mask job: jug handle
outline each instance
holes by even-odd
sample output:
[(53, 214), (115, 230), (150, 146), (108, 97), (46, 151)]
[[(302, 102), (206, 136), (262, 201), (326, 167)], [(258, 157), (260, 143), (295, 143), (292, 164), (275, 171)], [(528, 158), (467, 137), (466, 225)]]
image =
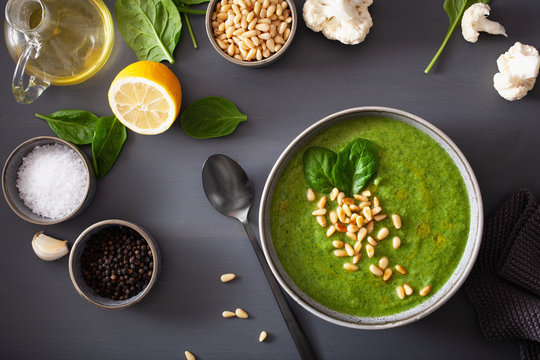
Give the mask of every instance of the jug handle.
[(17, 102), (24, 104), (28, 104), (31, 103), (39, 97), (42, 93), (45, 90), (49, 87), (50, 83), (39, 79), (32, 75), (29, 78), (27, 87), (25, 88), (24, 82), (26, 65), (31, 56), (39, 51), (40, 43), (35, 39), (31, 39), (25, 46), (19, 57), (16, 67), (12, 82), (12, 88), (13, 94)]

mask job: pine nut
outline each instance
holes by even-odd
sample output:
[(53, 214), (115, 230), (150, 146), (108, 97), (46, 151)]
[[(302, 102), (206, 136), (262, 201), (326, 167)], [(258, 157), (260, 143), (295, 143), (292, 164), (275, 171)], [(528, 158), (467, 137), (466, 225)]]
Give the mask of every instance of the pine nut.
[(374, 207), (380, 207), (380, 203), (378, 197), (374, 197), (373, 199)]
[(346, 251), (341, 249), (337, 249), (339, 250), (334, 250), (334, 255), (337, 257), (343, 257), (348, 256)]
[(284, 21), (289, 24), (290, 23), (292, 22), (292, 17), (288, 16)]
[(358, 216), (356, 219), (356, 223), (358, 227), (362, 227), (364, 223), (364, 218), (362, 216)]
[(372, 233), (372, 232), (374, 228), (374, 223), (375, 222), (371, 221), (366, 225), (367, 232), (368, 234)]
[(421, 296), (425, 296), (431, 291), (432, 287), (429, 285), (427, 286), (426, 286), (419, 291), (419, 293)]
[(392, 239), (392, 245), (394, 249), (398, 249), (401, 245), (401, 241), (400, 237), (397, 236)]
[(373, 237), (369, 236), (368, 235), (367, 242), (374, 247), (377, 247), (378, 245), (378, 243)]
[(358, 212), (360, 210), (359, 206), (358, 206), (354, 204), (350, 205), (349, 206), (350, 210), (354, 212)]
[(396, 287), (396, 292), (398, 296), (400, 299), (404, 299), (405, 297), (405, 293), (403, 287), (400, 285)]
[(346, 251), (348, 256), (353, 256), (355, 255), (354, 251), (352, 247), (349, 243), (345, 243), (345, 251)]
[(282, 45), (280, 44), (276, 44), (275, 47), (274, 51), (277, 52), (281, 49)]
[(220, 278), (221, 282), (225, 283), (230, 281), (236, 278), (236, 274), (232, 273), (228, 273), (226, 274), (222, 274)]
[(249, 23), (254, 19), (255, 15), (256, 14), (252, 11), (247, 15), (246, 19), (248, 22)]
[(218, 38), (216, 38), (216, 41), (219, 47), (224, 50), (227, 49), (227, 45), (221, 40)]
[(257, 25), (257, 20), (255, 19), (253, 20), (249, 23), (247, 28), (249, 29), (247, 30), (254, 30), (256, 25)]
[(376, 276), (381, 276), (383, 275), (383, 271), (378, 267), (377, 266), (372, 264), (372, 265), (369, 266), (369, 269), (372, 274)]
[(346, 215), (344, 209), (340, 206), (338, 206), (336, 210), (337, 214), (338, 217), (341, 222), (344, 222), (346, 217)]
[(392, 217), (392, 221), (394, 226), (396, 229), (400, 229), (402, 225), (401, 217), (397, 214), (394, 214), (390, 217)]
[(368, 190), (364, 190), (366, 191), (361, 192), (361, 195), (369, 197), (372, 195), (370, 191)]
[(395, 265), (396, 272), (397, 270), (400, 274), (405, 275), (407, 274), (407, 272), (405, 268), (399, 264)]
[[(351, 223), (355, 223), (357, 218), (358, 218), (359, 215), (355, 213), (353, 213), (350, 218), (351, 222)], [(351, 209), (351, 206), (350, 207)]]
[(350, 263), (345, 263), (343, 266), (345, 270), (352, 271), (356, 271), (358, 270), (358, 266), (354, 264)]
[(333, 225), (335, 226), (335, 227), (338, 232), (346, 233), (347, 231), (347, 229), (345, 225), (338, 223), (337, 223)]
[(278, 33), (281, 35), (283, 35), (284, 34), (286, 30), (288, 25), (284, 22), (281, 22), (278, 29)]
[(375, 251), (374, 247), (370, 244), (367, 244), (365, 248), (366, 249), (366, 253), (369, 258), (372, 258), (374, 255)]
[(323, 216), (316, 216), (316, 220), (319, 225), (323, 227), (326, 227), (326, 218)]
[(263, 32), (266, 32), (270, 30), (270, 25), (266, 24), (263, 23), (263, 24), (260, 23), (256, 25), (255, 28), (256, 29)]
[(235, 313), (237, 317), (242, 319), (246, 319), (248, 318), (248, 314), (243, 309), (239, 308), (237, 308), (235, 312)]
[(343, 202), (342, 208), (345, 213), (348, 217), (352, 216), (352, 213), (348, 205), (344, 203)]
[(185, 354), (184, 352), (186, 359), (187, 360), (196, 360), (196, 358), (191, 352), (187, 351), (185, 351)]
[(377, 239), (379, 240), (383, 240), (384, 239), (389, 235), (389, 231), (388, 228), (384, 227), (380, 229), (377, 235)]
[(229, 318), (234, 317), (237, 315), (234, 312), (230, 311), (223, 311), (222, 316), (224, 318)]
[(321, 208), (318, 209), (312, 212), (312, 215), (315, 216), (319, 216), (326, 215), (327, 211), (327, 209)]
[(355, 204), (354, 199), (350, 198), (345, 198), (344, 197), (343, 202), (348, 205), (352, 205)]
[(274, 5), (270, 5), (267, 10), (267, 17), (271, 17), (275, 12), (276, 8)]
[(360, 261), (361, 257), (361, 254), (357, 253), (359, 254), (354, 255), (353, 260), (352, 258), (352, 263), (356, 265)]
[(336, 199), (339, 193), (339, 190), (337, 188), (333, 188), (333, 189), (330, 194), (330, 198), (333, 202)]
[(275, 52), (275, 44), (273, 39), (271, 37), (270, 39), (266, 41), (266, 45), (269, 51), (270, 50), (271, 52)]
[(227, 38), (231, 38), (232, 37), (234, 32), (235, 32), (235, 28), (234, 27), (230, 27), (226, 29), (226, 36)]
[(352, 224), (349, 224), (347, 228), (347, 232), (349, 232), (354, 233), (358, 231), (359, 229), (356, 225)]
[(336, 230), (334, 226), (335, 225), (330, 225), (332, 226), (329, 226), (327, 230), (326, 235), (328, 238), (332, 236), (335, 232)]
[(363, 207), (362, 213), (364, 217), (367, 221), (371, 221), (372, 219), (371, 209), (369, 207), (365, 207), (364, 209)]
[(334, 210), (332, 210), (329, 215), (331, 223), (333, 224), (337, 223), (339, 219), (338, 218), (337, 212)]
[(358, 254), (360, 251), (362, 247), (362, 243), (359, 241), (357, 241), (354, 246), (353, 249), (355, 254)]
[(413, 291), (412, 287), (409, 284), (405, 283), (402, 285), (406, 295), (408, 296), (412, 295)]
[(266, 9), (267, 7), (268, 9), (269, 4), (269, 0), (263, 0), (262, 7)]
[(343, 192), (339, 192), (337, 199), (338, 205), (342, 205), (343, 203), (344, 197), (345, 199), (345, 194)]
[(366, 202), (369, 201), (369, 198), (363, 195), (358, 194), (354, 194), (353, 197), (357, 200), (362, 202)]
[(361, 227), (358, 232), (357, 237), (358, 241), (362, 241), (365, 237), (367, 234), (367, 229), (365, 227)]
[(228, 55), (230, 56), (234, 56), (235, 52), (235, 46), (232, 44), (230, 44), (227, 50)]
[(386, 268), (388, 269), (385, 269), (383, 276), (383, 281), (386, 281), (392, 276), (393, 272), (390, 268)]
[(258, 1), (256, 1), (253, 9), (254, 13), (257, 14), (259, 13), (261, 9), (261, 5), (263, 5)]
[(357, 241), (357, 237), (355, 233), (351, 232), (346, 232), (346, 236), (350, 238), (351, 240), (356, 241)]
[(366, 202), (362, 202), (358, 205), (360, 209), (364, 210), (363, 209), (370, 206), (371, 204), (372, 203), (368, 201)]
[[(263, 56), (260, 48), (258, 48), (256, 54), (256, 59), (259, 61), (263, 59)], [(259, 39), (257, 38), (253, 37), (255, 38), (253, 39)]]
[(373, 216), (379, 214), (382, 210), (382, 208), (377, 206), (378, 207), (373, 207), (371, 210), (372, 217)]
[(378, 264), (379, 264), (379, 268), (382, 270), (385, 270), (388, 266), (389, 261), (387, 257), (386, 256), (382, 256), (384, 257), (381, 257)]
[(387, 215), (385, 214), (381, 214), (379, 215), (373, 216), (373, 220), (377, 221), (378, 222), (383, 220), (387, 218)]
[(246, 38), (245, 37), (244, 42), (250, 49), (251, 49), (255, 48), (255, 44), (250, 40), (252, 39)]
[(283, 12), (283, 8), (282, 7), (279, 3), (276, 7), (276, 14), (277, 16), (281, 16)]
[(235, 30), (233, 33), (234, 36), (241, 36), (245, 31), (245, 30), (240, 28), (240, 29)]
[(327, 198), (328, 197), (324, 196), (318, 201), (317, 206), (321, 209), (325, 208), (327, 200)]
[(350, 224), (350, 218), (346, 217), (345, 218), (345, 219), (343, 223), (346, 224)]
[(344, 241), (336, 240), (332, 242), (333, 246), (336, 248), (343, 248), (344, 244), (343, 242)]
[(259, 342), (261, 342), (265, 341), (265, 338), (266, 340), (268, 334), (267, 333), (266, 331), (262, 331), (259, 336)]
[(248, 38), (248, 37), (250, 38), (256, 36), (257, 36), (257, 31), (255, 30), (249, 30), (247, 31), (243, 33), (242, 32), (242, 36)]
[(219, 23), (218, 30), (222, 32), (225, 31), (225, 23), (221, 23), (220, 25)]
[[(263, 52), (263, 57), (266, 58), (270, 57), (271, 55), (271, 53), (268, 49), (264, 49)], [(264, 46), (264, 43), (263, 44)]]

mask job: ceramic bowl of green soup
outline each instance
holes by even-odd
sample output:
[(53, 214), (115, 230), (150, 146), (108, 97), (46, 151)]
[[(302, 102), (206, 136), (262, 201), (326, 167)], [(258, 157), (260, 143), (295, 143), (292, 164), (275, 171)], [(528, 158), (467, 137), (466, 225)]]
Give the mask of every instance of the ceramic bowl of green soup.
[(264, 253), (275, 276), (285, 291), (302, 306), (320, 318), (342, 326), (361, 329), (383, 329), (411, 323), (433, 312), (453, 296), (464, 282), (472, 268), (481, 244), (483, 220), (483, 208), (479, 187), (471, 167), (457, 146), (439, 129), (419, 117), (396, 109), (377, 107), (361, 107), (338, 112), (319, 121), (300, 134), (285, 150), (275, 164), (265, 185), (260, 208), (259, 225)]

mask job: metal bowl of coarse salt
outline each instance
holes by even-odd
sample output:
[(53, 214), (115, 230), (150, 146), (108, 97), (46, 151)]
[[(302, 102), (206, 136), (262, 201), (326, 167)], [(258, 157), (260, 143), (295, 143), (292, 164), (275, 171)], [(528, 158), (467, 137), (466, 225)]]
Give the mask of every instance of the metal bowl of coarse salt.
[[(259, 227), (262, 246), (267, 261), (273, 273), (284, 290), (299, 304), (307, 310), (322, 319), (338, 325), (351, 328), (372, 330), (390, 328), (407, 324), (419, 320), (439, 308), (455, 294), (464, 282), (472, 269), (480, 247), (483, 227), (483, 208), (480, 190), (471, 166), (457, 146), (440, 130), (433, 125), (419, 117), (401, 110), (384, 107), (360, 107), (337, 112), (320, 120), (302, 132), (287, 146), (274, 165), (267, 179), (262, 196), (259, 212)], [(323, 256), (329, 256), (329, 267), (319, 272), (315, 263), (295, 269), (293, 273), (289, 274), (280, 260), (271, 225), (271, 217), (272, 209), (277, 209), (280, 216), (287, 213), (285, 207), (273, 207), (272, 202), (277, 190), (281, 191), (286, 185), (278, 186), (278, 182), (290, 163), (295, 170), (302, 164), (302, 158), (298, 159), (298, 154), (314, 140), (334, 138), (325, 133), (325, 138), (320, 136), (323, 132), (335, 129), (351, 132), (350, 136), (354, 136), (353, 130), (362, 129), (357, 122), (347, 127), (355, 121), (368, 122), (380, 118), (401, 123), (397, 128), (401, 129), (406, 126), (415, 128), (435, 141), (449, 157), (448, 162), (457, 165), (455, 173), (463, 178), (463, 195), (469, 202), (468, 216), (469, 224), (463, 229), (468, 231), (468, 235), (460, 236), (463, 248), (461, 257), (457, 257), (455, 268), (446, 280), (441, 279), (436, 288), (426, 287), (415, 287), (413, 281), (420, 283), (418, 279), (408, 278), (398, 269), (387, 283), (383, 278), (383, 272), (377, 273), (370, 270), (380, 264), (379, 257), (386, 254), (377, 252), (387, 249), (388, 260), (399, 256), (399, 251), (407, 251), (408, 238), (404, 238), (401, 248), (393, 246), (393, 239), (381, 241), (376, 249), (376, 257), (366, 251), (371, 244), (368, 237), (362, 238), (368, 240), (359, 250), (362, 257), (353, 270), (361, 270), (343, 275), (348, 280), (352, 281), (357, 273), (359, 281), (366, 279), (383, 291), (387, 290), (384, 297), (359, 303), (361, 307), (370, 302), (389, 305), (391, 301), (398, 302), (409, 297), (417, 296), (418, 301), (409, 307), (395, 312), (389, 315), (357, 316), (322, 305), (292, 280), (293, 276), (305, 282), (302, 287), (309, 285), (310, 292), (319, 279), (334, 278), (336, 273), (352, 269), (345, 266), (349, 260), (354, 264), (354, 259), (351, 254), (336, 255), (333, 240), (349, 241), (346, 236), (342, 238), (334, 236), (321, 227), (321, 222), (317, 225), (311, 213), (306, 214), (312, 219), (315, 228), (300, 227), (300, 220), (296, 218), (292, 223), (305, 234), (306, 243), (316, 246), (320, 244), (316, 251)], [(299, 262), (300, 253), (306, 248), (305, 244), (288, 229), (287, 239), (280, 248), (281, 255), (291, 254), (291, 258)], [(334, 291), (330, 296), (340, 305), (349, 302), (355, 295), (345, 284), (344, 293), (348, 295), (341, 299)], [(294, 194), (289, 194), (290, 202), (297, 200), (309, 203), (306, 197), (307, 184), (298, 187), (303, 189), (301, 194), (293, 199)], [(304, 179), (300, 178), (302, 170), (298, 170), (298, 176), (292, 176), (293, 172), (287, 172), (287, 179), (294, 179), (294, 184), (304, 183)], [(400, 293), (397, 288), (402, 287), (408, 282), (414, 286), (409, 294)], [(409, 223), (413, 230), (418, 225), (412, 221), (411, 213), (403, 218), (403, 224)], [(433, 233), (425, 239), (433, 242), (437, 240)], [(387, 225), (378, 225), (394, 229), (391, 222)], [(415, 161), (401, 157), (402, 162)], [(408, 257), (403, 264), (407, 267), (407, 261), (414, 261)], [(379, 239), (379, 235), (374, 231), (372, 236)], [(414, 267), (408, 269), (410, 274), (415, 271)], [(314, 231), (320, 231), (323, 235), (315, 235)], [(394, 268), (395, 262), (386, 266)], [(365, 286), (359, 291), (368, 291)], [(351, 256), (350, 258), (342, 258), (337, 256)], [(390, 221), (390, 212), (386, 221)], [(380, 199), (383, 204), (385, 199)]]
[(43, 136), (30, 139), (22, 143), (10, 154), (5, 163), (2, 175), (2, 188), (5, 199), (13, 212), (21, 218), (31, 223), (42, 225), (52, 225), (71, 219), (83, 211), (93, 199), (96, 181), (94, 172), (90, 161), (86, 155), (74, 145), (55, 137)]

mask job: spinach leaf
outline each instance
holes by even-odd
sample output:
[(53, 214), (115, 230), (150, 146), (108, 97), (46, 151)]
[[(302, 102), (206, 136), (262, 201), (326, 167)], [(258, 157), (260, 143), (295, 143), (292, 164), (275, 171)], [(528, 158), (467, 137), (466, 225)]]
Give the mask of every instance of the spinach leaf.
[(489, 0), (445, 0), (443, 7), (448, 16), (449, 20), (449, 27), (446, 35), (440, 47), (428, 66), (425, 70), (426, 75), (430, 71), (433, 66), (444, 49), (455, 29), (460, 23), (464, 12), (472, 5), (479, 2), (487, 4), (491, 1)]
[(60, 110), (49, 115), (35, 114), (36, 117), (47, 121), (52, 131), (60, 138), (69, 142), (79, 145), (87, 144), (91, 143), (94, 135), (94, 130), (98, 117), (90, 112), (81, 110)]
[(195, 5), (205, 3), (211, 1), (209, 0), (173, 0), (177, 6), (190, 5)]
[(110, 170), (122, 148), (127, 136), (127, 134), (125, 126), (117, 120), (115, 116), (111, 116), (109, 117), (103, 117), (99, 119), (96, 125), (94, 137), (92, 141), (92, 152), (94, 169), (97, 177), (101, 178)]
[(219, 137), (227, 135), (231, 133), (235, 130), (239, 123), (247, 120), (247, 115), (241, 113), (231, 101), (221, 97), (207, 97), (196, 101), (186, 108), (181, 117), (181, 122), (183, 130), (191, 137), (199, 139)]
[(334, 187), (332, 171), (337, 159), (337, 154), (330, 150), (320, 147), (310, 147), (303, 153), (303, 166), (304, 176), (309, 186), (314, 189), (321, 192), (330, 192)]
[(126, 42), (130, 48), (134, 50), (139, 60), (147, 60), (159, 62), (165, 60), (174, 63), (173, 52), (179, 40), (182, 24), (180, 15), (175, 5), (172, 0), (117, 0), (115, 7), (115, 13), (119, 28)]
[(365, 139), (357, 138), (338, 151), (335, 165), (332, 171), (332, 175), (334, 180), (334, 185), (341, 191), (347, 194), (353, 194), (360, 193), (377, 171), (379, 160), (378, 150), (375, 144)]

